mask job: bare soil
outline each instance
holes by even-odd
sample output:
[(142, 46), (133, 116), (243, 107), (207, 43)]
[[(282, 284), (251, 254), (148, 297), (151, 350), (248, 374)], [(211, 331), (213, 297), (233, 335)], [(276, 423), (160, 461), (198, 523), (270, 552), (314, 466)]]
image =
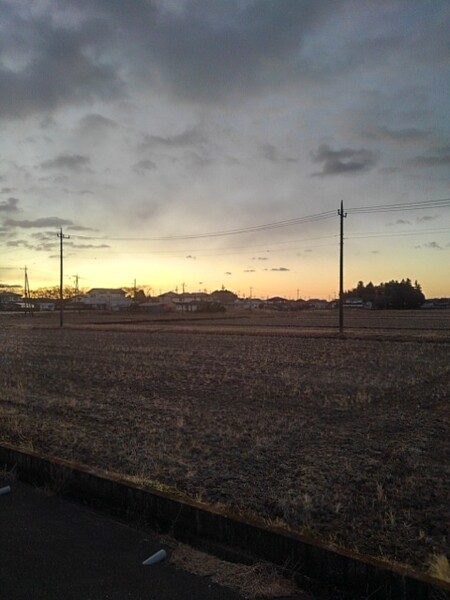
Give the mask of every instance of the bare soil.
[(219, 503), (371, 555), (385, 557), (427, 571), (430, 555), (450, 555), (449, 533), (450, 513), (450, 359), (450, 314), (414, 312), (347, 315), (348, 331), (343, 339), (336, 334), (335, 315), (228, 315), (224, 318), (147, 317), (116, 315), (68, 315), (64, 330), (57, 327), (57, 315), (39, 315), (33, 319), (19, 315), (0, 315), (0, 442), (4, 440), (48, 454), (170, 486), (207, 503)]

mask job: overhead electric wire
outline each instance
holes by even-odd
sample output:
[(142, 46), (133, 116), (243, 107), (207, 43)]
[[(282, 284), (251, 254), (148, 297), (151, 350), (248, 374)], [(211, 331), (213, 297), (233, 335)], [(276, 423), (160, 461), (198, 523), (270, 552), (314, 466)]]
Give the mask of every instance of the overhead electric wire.
[[(138, 242), (155, 241), (170, 241), (213, 238), (265, 231), (297, 225), (311, 223), (331, 218), (336, 216), (336, 211), (333, 210), (311, 215), (300, 217), (248, 227), (239, 228), (227, 230), (222, 230), (193, 234), (186, 234), (152, 237), (124, 237), (92, 236), (72, 235), (73, 238), (88, 240), (119, 241), (134, 241)], [(382, 213), (450, 207), (450, 198), (426, 201), (419, 201), (407, 203), (388, 204), (345, 208), (345, 212), (349, 214), (365, 214)]]
[(237, 229), (216, 231), (196, 234), (173, 235), (169, 236), (151, 237), (144, 238), (128, 237), (109, 237), (81, 236), (71, 235), (79, 239), (94, 240), (117, 241), (169, 241), (191, 239), (199, 239), (217, 237), (257, 232), (280, 228), (301, 224), (305, 224), (331, 218), (335, 216), (335, 211), (327, 211), (322, 213), (275, 222), (260, 225)]
[(385, 205), (377, 205), (362, 207), (355, 207), (345, 208), (345, 212), (349, 214), (365, 214), (383, 212), (394, 212), (412, 210), (431, 209), (435, 208), (450, 207), (450, 198), (442, 199), (426, 201), (420, 201), (408, 203), (401, 203)]

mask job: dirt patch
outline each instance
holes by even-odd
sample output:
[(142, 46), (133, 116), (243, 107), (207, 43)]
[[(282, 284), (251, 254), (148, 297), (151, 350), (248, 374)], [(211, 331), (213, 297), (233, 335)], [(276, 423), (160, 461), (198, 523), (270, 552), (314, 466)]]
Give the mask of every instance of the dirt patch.
[(234, 589), (240, 593), (244, 598), (287, 598), (299, 592), (294, 582), (280, 576), (272, 565), (265, 563), (258, 563), (250, 566), (228, 562), (194, 549), (181, 543), (171, 554), (171, 562), (181, 568), (194, 574), (207, 577), (217, 584)]
[(114, 331), (9, 327), (3, 330), (0, 370), (0, 439), (89, 465), (163, 483), (208, 503), (225, 505), (359, 551), (409, 564), (426, 572), (431, 556), (449, 556), (450, 438), (448, 405), (450, 384), (449, 343), (417, 340), (312, 338), (299, 336), (130, 331)]

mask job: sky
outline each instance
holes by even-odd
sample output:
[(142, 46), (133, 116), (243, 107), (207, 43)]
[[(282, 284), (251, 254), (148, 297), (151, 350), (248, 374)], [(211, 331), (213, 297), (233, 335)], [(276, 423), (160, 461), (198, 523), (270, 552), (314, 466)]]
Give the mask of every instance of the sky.
[[(339, 286), (339, 206), (344, 202), (345, 289), (351, 288), (361, 281), (418, 280), (427, 297), (450, 296), (450, 203), (432, 204), (450, 197), (450, 3), (446, 0), (333, 0), (0, 0), (0, 286), (22, 286), (26, 265), (31, 289), (59, 284), (59, 230), (68, 238), (64, 238), (64, 282), (72, 287), (78, 274), (81, 288), (146, 286), (152, 292), (214, 290), (223, 286), (244, 296), (335, 297)], [(363, 208), (375, 206), (387, 207), (374, 213)]]

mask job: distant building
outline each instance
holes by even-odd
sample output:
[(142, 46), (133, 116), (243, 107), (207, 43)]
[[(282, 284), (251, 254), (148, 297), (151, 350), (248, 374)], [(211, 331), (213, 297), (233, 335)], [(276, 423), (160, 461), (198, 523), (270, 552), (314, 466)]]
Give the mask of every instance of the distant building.
[(126, 292), (121, 289), (97, 288), (93, 288), (87, 292), (87, 293), (82, 303), (80, 300), (79, 304), (82, 304), (86, 307), (101, 310), (124, 310), (130, 307), (132, 303), (131, 298), (126, 297)]
[(4, 291), (0, 293), (0, 310), (17, 310), (22, 299), (22, 295), (14, 292)]
[(329, 308), (329, 303), (327, 300), (319, 299), (310, 299), (306, 301), (308, 308), (310, 308), (318, 310), (323, 310)]

